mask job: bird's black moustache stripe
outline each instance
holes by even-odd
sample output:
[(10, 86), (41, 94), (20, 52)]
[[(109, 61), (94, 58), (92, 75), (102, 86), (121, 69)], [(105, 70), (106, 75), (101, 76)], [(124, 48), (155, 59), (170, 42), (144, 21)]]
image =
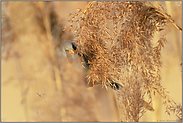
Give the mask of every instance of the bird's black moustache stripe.
[(75, 51), (77, 48), (77, 44), (76, 43), (72, 43), (72, 47)]

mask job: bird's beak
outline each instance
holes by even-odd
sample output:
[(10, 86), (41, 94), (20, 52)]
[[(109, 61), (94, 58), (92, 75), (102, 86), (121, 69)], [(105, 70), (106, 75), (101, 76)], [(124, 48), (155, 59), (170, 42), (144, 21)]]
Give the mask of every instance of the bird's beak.
[(71, 53), (75, 53), (75, 52), (72, 48)]

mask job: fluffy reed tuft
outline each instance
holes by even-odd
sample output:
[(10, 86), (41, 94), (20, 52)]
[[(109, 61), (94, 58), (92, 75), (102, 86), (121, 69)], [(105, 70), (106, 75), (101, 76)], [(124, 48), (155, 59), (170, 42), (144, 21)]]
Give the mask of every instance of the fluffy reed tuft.
[[(128, 2), (124, 1), (102, 2), (94, 1), (89, 3), (85, 11), (79, 11), (71, 14), (71, 18), (68, 22), (70, 23), (65, 28), (65, 30), (74, 34), (74, 42), (78, 43), (80, 51), (89, 57), (90, 68), (90, 72), (88, 76), (89, 83), (105, 85), (111, 81), (117, 81), (123, 85), (124, 87), (123, 91), (118, 95), (118, 99), (122, 116), (121, 117), (121, 121), (139, 121), (145, 110), (142, 106), (144, 97), (147, 97), (147, 101), (150, 106), (152, 102), (152, 95), (157, 92), (160, 94), (165, 101), (169, 100), (160, 82), (161, 78), (160, 73), (160, 69), (162, 65), (161, 58), (161, 50), (164, 46), (166, 42), (166, 38), (163, 36), (159, 39), (157, 45), (153, 47), (152, 39), (154, 34), (163, 30), (169, 20), (160, 10), (150, 5), (145, 2)], [(179, 118), (181, 113), (176, 103), (170, 103), (171, 101), (166, 105), (166, 111), (167, 113), (171, 112), (170, 107), (178, 111), (176, 112)]]

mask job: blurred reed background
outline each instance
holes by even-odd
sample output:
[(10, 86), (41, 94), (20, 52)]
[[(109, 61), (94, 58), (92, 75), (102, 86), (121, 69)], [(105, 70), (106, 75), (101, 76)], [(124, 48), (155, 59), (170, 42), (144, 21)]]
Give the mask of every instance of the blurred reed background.
[[(171, 24), (168, 24), (164, 31), (168, 32), (166, 36), (167, 42), (165, 46), (162, 51), (162, 62), (163, 64), (161, 69), (161, 73), (162, 81), (161, 79), (162, 85), (171, 93), (169, 93), (172, 98), (173, 98), (175, 102), (182, 105), (182, 67), (183, 66), (178, 63), (182, 63), (182, 32), (180, 31)], [(158, 95), (157, 94), (154, 98), (154, 104), (155, 111), (153, 112), (147, 112), (142, 119), (142, 121), (147, 121), (152, 122), (150, 121), (159, 122), (175, 122), (177, 118), (171, 115), (166, 114), (165, 111), (165, 106), (162, 106), (163, 102), (162, 98)], [(161, 6), (172, 18), (181, 28), (182, 26), (182, 2), (180, 1), (153, 1), (155, 2), (151, 2), (155, 7)], [(158, 38), (163, 34), (161, 33), (156, 33), (154, 37), (153, 43), (155, 44), (156, 43)]]
[[(3, 1), (1, 4), (2, 11), (1, 12), (2, 35), (1, 42), (1, 111), (1, 121), (7, 122), (36, 121), (87, 121), (112, 121), (116, 122), (125, 121), (135, 121), (133, 118), (131, 119), (126, 116), (127, 120), (123, 118), (120, 112), (119, 101), (116, 97), (117, 94), (111, 89), (100, 86), (96, 86), (91, 88), (86, 88), (84, 82), (84, 75), (81, 70), (76, 67), (76, 65), (63, 62), (60, 56), (60, 47), (65, 40), (71, 40), (75, 39), (76, 35), (72, 35), (76, 32), (63, 31), (63, 28), (72, 23), (67, 21), (70, 19), (69, 13), (87, 11), (86, 7), (90, 8), (89, 3), (84, 1), (74, 2), (7, 2)], [(157, 32), (153, 37), (153, 45), (156, 46), (159, 39), (165, 34), (167, 41), (161, 51), (162, 66), (160, 70), (161, 80), (161, 85), (169, 91), (168, 95), (175, 101), (177, 105), (182, 105), (182, 32), (171, 23), (167, 23), (163, 32)], [(169, 116), (165, 111), (164, 100), (158, 93), (152, 96), (152, 102), (147, 102), (153, 106), (155, 111), (145, 111), (137, 121), (146, 122), (161, 122), (178, 121), (182, 120), (172, 113)], [(182, 27), (182, 1), (153, 1), (151, 4), (169, 14), (176, 24)], [(181, 108), (177, 106), (176, 110)], [(108, 5), (112, 3), (104, 3)], [(95, 3), (90, 5), (95, 6)]]

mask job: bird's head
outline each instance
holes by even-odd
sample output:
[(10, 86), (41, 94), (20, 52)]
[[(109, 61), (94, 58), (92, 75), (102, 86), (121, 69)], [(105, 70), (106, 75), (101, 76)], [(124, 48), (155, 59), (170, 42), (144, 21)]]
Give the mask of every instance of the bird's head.
[(76, 53), (77, 45), (77, 44), (69, 40), (67, 41), (65, 41), (62, 45), (62, 50), (64, 50), (66, 52), (72, 53)]

